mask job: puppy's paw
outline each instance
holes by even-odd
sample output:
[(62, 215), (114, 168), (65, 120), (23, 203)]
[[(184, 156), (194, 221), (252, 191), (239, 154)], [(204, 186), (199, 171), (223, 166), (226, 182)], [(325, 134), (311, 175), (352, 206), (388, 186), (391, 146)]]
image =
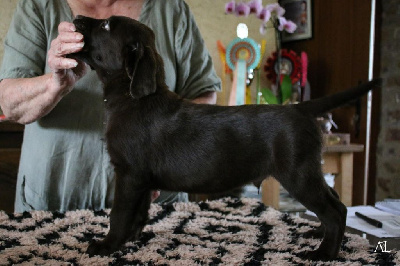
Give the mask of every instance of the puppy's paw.
[(91, 257), (96, 255), (103, 256), (108, 256), (114, 252), (118, 250), (118, 248), (112, 245), (111, 245), (105, 241), (93, 241), (89, 246), (86, 251), (87, 254)]

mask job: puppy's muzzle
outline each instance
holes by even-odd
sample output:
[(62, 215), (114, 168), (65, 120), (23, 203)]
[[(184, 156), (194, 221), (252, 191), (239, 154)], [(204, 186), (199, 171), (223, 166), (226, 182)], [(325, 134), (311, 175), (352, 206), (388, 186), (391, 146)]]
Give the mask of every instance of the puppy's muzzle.
[(77, 15), (74, 20), (74, 22), (73, 22), (75, 26), (77, 31), (83, 34), (87, 29), (87, 27), (86, 23), (84, 19), (86, 17), (79, 15)]

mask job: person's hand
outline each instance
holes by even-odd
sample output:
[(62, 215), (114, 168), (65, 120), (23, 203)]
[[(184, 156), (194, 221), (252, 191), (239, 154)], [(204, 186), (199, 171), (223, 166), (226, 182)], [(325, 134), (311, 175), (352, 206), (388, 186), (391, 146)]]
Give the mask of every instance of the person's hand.
[(76, 31), (75, 25), (73, 23), (65, 22), (61, 22), (58, 27), (59, 36), (51, 42), (51, 46), (48, 52), (48, 64), (52, 72), (52, 76), (51, 83), (53, 88), (62, 96), (63, 96), (71, 91), (74, 85), (79, 79), (85, 75), (88, 69), (88, 65), (81, 61), (69, 58), (66, 58), (66, 55), (80, 51), (83, 48), (84, 44), (83, 40), (84, 38), (82, 34)]

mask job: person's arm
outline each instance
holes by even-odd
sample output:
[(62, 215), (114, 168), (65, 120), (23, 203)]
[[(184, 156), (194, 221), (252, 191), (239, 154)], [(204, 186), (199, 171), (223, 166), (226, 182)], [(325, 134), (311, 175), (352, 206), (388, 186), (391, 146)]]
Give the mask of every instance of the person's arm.
[(180, 3), (179, 24), (176, 26), (175, 41), (177, 64), (177, 72), (179, 73), (177, 77), (177, 85), (176, 92), (183, 97), (188, 99), (192, 99), (192, 102), (197, 103), (216, 104), (217, 93), (216, 92), (221, 90), (221, 81), (215, 72), (212, 60), (192, 14), (189, 8), (185, 2), (181, 1)]
[(49, 113), (65, 95), (71, 91), (75, 83), (86, 73), (87, 67), (84, 63), (75, 61), (74, 59), (65, 58), (66, 54), (77, 52), (83, 48), (83, 38), (82, 34), (76, 32), (73, 23), (63, 22), (58, 27), (59, 33), (58, 37), (52, 41), (50, 49), (48, 52), (48, 64), (52, 72), (41, 76), (30, 78), (5, 79), (0, 82), (0, 105), (7, 120), (14, 121), (23, 124), (27, 124), (33, 122)]
[(31, 78), (9, 79), (4, 79), (0, 84), (0, 105), (7, 120), (8, 120), (23, 124), (27, 124), (36, 120), (50, 112), (62, 97), (62, 90), (56, 87), (51, 85), (51, 74), (47, 74), (42, 76)]
[(217, 93), (214, 91), (209, 91), (200, 95), (191, 101), (194, 103), (201, 104), (216, 104), (217, 100)]

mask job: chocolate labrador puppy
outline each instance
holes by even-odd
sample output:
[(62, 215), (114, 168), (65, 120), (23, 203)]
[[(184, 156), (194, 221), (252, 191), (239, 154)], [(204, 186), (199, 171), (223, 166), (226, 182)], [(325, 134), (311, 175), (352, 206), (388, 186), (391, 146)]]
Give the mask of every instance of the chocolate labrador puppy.
[(147, 219), (152, 190), (184, 191), (191, 193), (214, 193), (235, 188), (253, 181), (258, 187), (265, 177), (273, 176), (285, 187), (290, 194), (310, 210), (316, 213), (322, 223), (323, 239), (318, 249), (307, 254), (308, 258), (316, 260), (331, 260), (337, 256), (344, 233), (346, 222), (346, 207), (340, 202), (336, 193), (326, 185), (321, 169), (321, 133), (314, 117), (359, 97), (373, 88), (379, 86), (379, 80), (331, 96), (295, 105), (248, 105), (232, 107), (194, 104), (169, 91), (165, 81), (163, 61), (155, 48), (155, 36), (151, 29), (139, 22), (128, 18), (115, 16), (102, 20), (79, 16), (74, 21), (77, 30), (84, 35), (85, 47), (81, 52), (69, 56), (88, 63), (97, 73), (104, 85), (104, 95), (107, 121), (106, 138), (109, 155), (115, 168), (116, 180), (115, 198), (110, 217), (110, 231), (104, 240), (91, 243), (87, 251), (91, 255), (107, 255), (119, 249), (126, 241), (138, 239)]

